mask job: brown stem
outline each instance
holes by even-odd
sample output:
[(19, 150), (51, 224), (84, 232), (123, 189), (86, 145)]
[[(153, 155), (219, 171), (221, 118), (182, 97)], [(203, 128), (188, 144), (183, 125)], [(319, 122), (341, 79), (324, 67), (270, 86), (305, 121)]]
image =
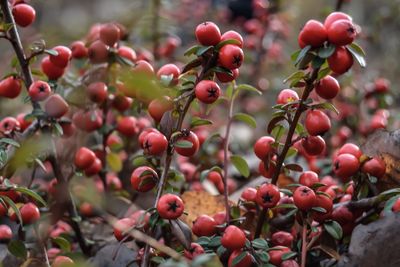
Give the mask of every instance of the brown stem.
[[(24, 82), (27, 89), (33, 82), (33, 77), (29, 65), (29, 61), (26, 56), (24, 52), (20, 38), (17, 29), (14, 18), (12, 14), (8, 0), (0, 0), (0, 4), (4, 17), (6, 23), (12, 25), (8, 31), (9, 35), (8, 39), (12, 45), (15, 53), (19, 62), (22, 71)], [(39, 103), (31, 100), (32, 105), (34, 109), (41, 109)]]
[(307, 247), (307, 223), (305, 223), (303, 224), (302, 233), (302, 241), (301, 258), (301, 267), (305, 267), (306, 265)]

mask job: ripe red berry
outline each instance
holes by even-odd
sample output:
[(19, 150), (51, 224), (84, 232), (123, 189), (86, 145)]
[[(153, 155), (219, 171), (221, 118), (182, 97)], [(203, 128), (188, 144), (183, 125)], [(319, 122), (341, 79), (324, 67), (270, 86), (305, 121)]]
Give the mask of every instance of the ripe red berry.
[(182, 136), (177, 139), (177, 142), (182, 141), (187, 141), (191, 143), (193, 145), (190, 147), (183, 147), (175, 146), (175, 150), (178, 154), (183, 156), (190, 157), (196, 154), (199, 149), (200, 144), (197, 136), (194, 132), (190, 131), (186, 131)]
[(295, 261), (297, 260), (285, 260), (284, 262), (283, 260), (280, 266), (281, 267), (299, 267), (299, 264)]
[(392, 211), (395, 212), (399, 212), (400, 210), (400, 198), (398, 198), (395, 202), (393, 206), (392, 207)]
[(154, 73), (154, 69), (152, 65), (148, 62), (144, 60), (139, 60), (134, 64), (136, 64), (133, 69), (134, 74), (135, 73), (139, 73), (146, 74), (150, 76), (152, 76)]
[(340, 178), (345, 182), (348, 181), (348, 178), (355, 174), (358, 171), (359, 167), (359, 161), (354, 155), (350, 154), (340, 154), (342, 155), (338, 155), (334, 161), (333, 165), (333, 169), (336, 175)]
[(222, 181), (222, 177), (220, 173), (216, 171), (210, 171), (207, 176), (207, 179), (216, 185), (217, 185)]
[(196, 258), (196, 257), (205, 253), (204, 248), (200, 245), (197, 243), (191, 243), (191, 245), (190, 250), (184, 250), (184, 255), (187, 259), (192, 260)]
[(73, 117), (73, 122), (76, 127), (82, 130), (89, 132), (91, 132), (98, 129), (102, 126), (103, 122), (101, 112), (100, 110), (92, 110), (86, 111), (80, 110), (74, 114)]
[(350, 69), (353, 64), (353, 58), (351, 54), (345, 47), (339, 46), (337, 46), (335, 51), (328, 59), (328, 63), (329, 67), (334, 73), (338, 74), (342, 74), (346, 72)]
[(90, 167), (94, 162), (96, 158), (96, 157), (95, 153), (91, 150), (85, 147), (81, 147), (76, 153), (74, 162), (76, 167), (80, 169), (85, 169)]
[(102, 163), (100, 159), (99, 158), (95, 158), (94, 162), (87, 168), (84, 171), (85, 175), (88, 177), (98, 174), (101, 171), (102, 167)]
[(298, 101), (299, 99), (298, 93), (291, 89), (283, 89), (278, 95), (277, 100), (277, 104), (279, 104), (283, 105), (287, 104), (291, 102)]
[(347, 207), (343, 205), (336, 208), (332, 211), (332, 219), (338, 222), (339, 224), (344, 225), (347, 223), (351, 222), (353, 221), (355, 216), (353, 214)]
[(201, 45), (208, 46), (214, 45), (218, 44), (221, 40), (221, 35), (220, 31), (218, 27), (215, 23), (211, 22), (203, 22), (197, 26), (195, 31), (195, 35), (198, 41)]
[(378, 158), (372, 158), (363, 164), (362, 168), (361, 168), (364, 173), (367, 173), (379, 179), (380, 178), (381, 178), (385, 175), (386, 171), (386, 165), (384, 161), (382, 159)]
[(329, 117), (323, 112), (319, 110), (311, 110), (307, 112), (305, 120), (305, 127), (308, 133), (313, 136), (322, 135), (328, 131), (329, 131), (331, 127), (331, 123)]
[(344, 19), (340, 19), (342, 20), (337, 20), (331, 24), (328, 30), (328, 38), (329, 42), (333, 44), (338, 46), (342, 46), (350, 44), (353, 42), (356, 36), (356, 30), (352, 22), (348, 20)]
[(390, 85), (390, 81), (384, 78), (379, 78), (374, 81), (374, 91), (378, 93), (385, 93), (389, 91)]
[(218, 225), (216, 221), (211, 217), (207, 215), (200, 215), (193, 223), (192, 230), (193, 234), (194, 234), (199, 237), (202, 236), (212, 236), (216, 234), (217, 230), (216, 226)]
[(158, 176), (156, 172), (151, 168), (147, 166), (142, 166), (137, 168), (132, 172), (131, 177), (131, 184), (134, 190), (141, 192), (145, 192), (149, 191), (154, 188), (158, 180)]
[[(116, 221), (113, 228), (114, 228), (114, 235), (117, 240), (120, 241), (130, 234), (124, 232), (126, 232), (127, 231), (135, 225), (135, 221), (130, 218), (123, 218), (117, 221)], [(127, 238), (126, 241), (129, 241), (129, 238)]]
[(157, 204), (157, 210), (161, 218), (166, 219), (176, 219), (182, 215), (184, 210), (184, 205), (182, 200), (179, 196), (172, 194), (164, 194), (159, 200)]
[(287, 253), (291, 251), (290, 250), (288, 247), (280, 246), (275, 246), (270, 250), (268, 252), (270, 258), (269, 263), (270, 263), (276, 266), (280, 266), (280, 265), (282, 262), (282, 256)]
[(0, 96), (12, 99), (18, 97), (21, 92), (22, 88), (21, 81), (20, 79), (14, 76), (10, 76), (0, 81)]
[(276, 165), (272, 162), (270, 160), (269, 164), (268, 169), (266, 167), (264, 161), (260, 161), (258, 171), (259, 169), (259, 173), (266, 178), (271, 178), (274, 173), (276, 169)]
[(129, 137), (131, 137), (137, 134), (139, 130), (137, 126), (137, 120), (135, 117), (131, 116), (126, 116), (128, 117), (122, 117), (122, 118), (118, 120), (116, 130), (123, 135)]
[(254, 202), (256, 201), (257, 193), (257, 189), (251, 187), (247, 187), (241, 194), (241, 199), (244, 201), (250, 202)]
[(245, 256), (239, 261), (234, 264), (235, 259), (240, 255), (243, 253), (243, 251), (240, 249), (236, 250), (234, 250), (229, 257), (228, 263), (228, 267), (249, 267), (253, 266), (253, 258), (249, 252), (245, 252)]
[(340, 87), (340, 86), (337, 80), (333, 77), (329, 75), (320, 80), (316, 85), (315, 88), (316, 91), (319, 96), (324, 99), (333, 99), (339, 93)]
[(301, 140), (301, 144), (307, 154), (311, 156), (316, 156), (321, 154), (324, 150), (326, 146), (324, 139), (320, 136), (318, 135), (316, 136), (310, 136), (306, 137)]
[(259, 138), (254, 145), (254, 151), (257, 157), (262, 160), (266, 160), (268, 156), (271, 156), (271, 154), (275, 153), (275, 149), (272, 145), (275, 141), (276, 140), (272, 137), (268, 136), (264, 136), (260, 138)]
[(57, 66), (61, 68), (65, 68), (68, 64), (72, 56), (72, 52), (71, 51), (68, 47), (62, 46), (57, 46), (53, 48), (58, 54), (56, 55), (50, 55), (49, 58), (52, 63)]
[(91, 44), (88, 50), (88, 54), (90, 62), (93, 64), (98, 64), (106, 62), (108, 60), (109, 52), (109, 47), (102, 42), (98, 40)]
[(151, 132), (145, 136), (143, 144), (143, 148), (145, 153), (151, 155), (160, 155), (166, 150), (168, 145), (168, 141), (165, 136), (161, 133), (157, 132)]
[(52, 63), (49, 58), (49, 56), (45, 57), (44, 57), (41, 62), (41, 68), (43, 72), (48, 78), (50, 80), (56, 80), (62, 76), (64, 75), (65, 69), (57, 66)]
[(107, 45), (112, 47), (120, 38), (120, 29), (113, 23), (109, 23), (101, 25), (99, 33), (99, 37), (102, 42)]
[(103, 103), (107, 98), (107, 86), (105, 83), (101, 82), (96, 82), (89, 84), (89, 86), (87, 88), (87, 92), (90, 99), (92, 101), (96, 103)]
[(62, 256), (60, 255), (55, 258), (51, 266), (52, 267), (71, 267), (75, 266), (75, 265), (74, 261), (70, 258), (66, 256)]
[(228, 74), (221, 72), (216, 72), (217, 79), (222, 83), (227, 83), (232, 81), (236, 79), (239, 75), (239, 69), (233, 69), (232, 72), (232, 76)]
[(12, 237), (12, 232), (11, 228), (7, 225), (0, 225), (0, 241), (9, 241)]
[(291, 247), (294, 239), (292, 235), (288, 232), (283, 231), (279, 231), (272, 234), (271, 239), (272, 244), (275, 246), (282, 246)]
[(313, 212), (313, 216), (312, 216), (315, 221), (322, 222), (325, 220), (329, 219), (331, 217), (331, 213), (333, 208), (333, 203), (332, 198), (326, 195), (322, 194), (317, 194), (316, 196), (316, 200), (315, 207), (320, 207), (326, 210), (326, 212), (319, 212), (317, 211)]
[(39, 220), (40, 216), (40, 212), (38, 208), (35, 204), (31, 203), (26, 203), (28, 204), (24, 204), (20, 209), (21, 218), (24, 225), (25, 224), (26, 225), (31, 224)]
[(301, 31), (299, 37), (304, 44), (306, 45), (310, 45), (313, 47), (321, 47), (328, 38), (328, 35), (326, 30), (323, 24), (318, 21), (314, 20), (309, 20), (305, 25)]
[(244, 59), (244, 54), (242, 50), (239, 46), (229, 44), (222, 47), (219, 52), (219, 63), (224, 67), (232, 70), (235, 69), (239, 68), (241, 66)]
[(5, 134), (3, 135), (8, 135), (15, 131), (19, 131), (20, 129), (20, 123), (15, 118), (11, 117), (4, 117), (0, 122), (0, 133)]
[(43, 81), (34, 81), (29, 88), (29, 95), (32, 101), (42, 101), (48, 98), (51, 92), (51, 89), (48, 83)]
[(168, 64), (164, 65), (159, 69), (157, 73), (157, 77), (161, 80), (163, 76), (172, 76), (172, 81), (171, 79), (170, 85), (177, 85), (179, 81), (178, 79), (180, 74), (180, 69), (174, 64)]
[(112, 99), (112, 104), (113, 108), (114, 108), (120, 112), (123, 112), (129, 109), (130, 108), (133, 101), (132, 98), (124, 96), (125, 95), (115, 95), (113, 101)]
[(340, 148), (337, 155), (344, 154), (350, 154), (354, 156), (358, 159), (363, 155), (363, 153), (359, 147), (359, 146), (356, 145), (352, 143), (346, 143)]
[(294, 192), (293, 197), (294, 203), (297, 207), (299, 209), (303, 211), (305, 211), (309, 210), (313, 207), (315, 206), (316, 200), (316, 196), (313, 190), (306, 186), (299, 186)]
[(12, 11), (16, 24), (21, 27), (26, 27), (32, 24), (36, 18), (36, 14), (35, 10), (32, 6), (22, 3), (21, 4), (15, 5), (13, 6)]
[(312, 187), (315, 183), (319, 183), (319, 179), (317, 173), (316, 173), (312, 171), (306, 171), (302, 173), (299, 178), (299, 183), (303, 185), (308, 187)]
[(342, 12), (332, 12), (331, 14), (326, 17), (324, 24), (325, 28), (328, 30), (332, 24), (333, 23), (338, 20), (340, 20), (344, 19), (350, 21), (352, 21), (352, 18), (348, 15)]
[(257, 193), (256, 200), (257, 203), (264, 208), (271, 208), (275, 206), (279, 202), (280, 198), (280, 193), (278, 187), (272, 184), (271, 184), (266, 183), (261, 185), (258, 189)]
[(215, 102), (219, 97), (221, 93), (221, 90), (217, 83), (213, 81), (209, 80), (203, 80), (198, 83), (195, 88), (195, 94), (198, 100), (206, 104), (211, 104)]
[(79, 59), (86, 58), (88, 55), (88, 50), (84, 43), (85, 42), (79, 41), (75, 41), (70, 45), (71, 53), (72, 58)]
[(144, 144), (145, 138), (147, 135), (148, 134), (152, 132), (159, 133), (159, 131), (157, 129), (153, 128), (147, 128), (145, 129), (139, 134), (138, 139), (139, 144), (142, 149), (144, 148)]
[(221, 240), (221, 244), (227, 249), (232, 251), (243, 248), (245, 246), (246, 238), (245, 234), (241, 229), (234, 225), (229, 225), (225, 230), (222, 236)]
[(49, 97), (48, 98), (45, 104), (45, 112), (46, 112), (48, 116), (55, 118), (60, 118), (68, 112), (69, 108), (69, 106), (67, 102), (58, 94), (54, 94)]
[(173, 103), (169, 97), (165, 96), (165, 97), (155, 99), (150, 102), (148, 107), (148, 111), (150, 115), (156, 122), (160, 122), (163, 116), (167, 111), (172, 110), (174, 106)]
[(136, 53), (132, 48), (126, 46), (122, 46), (118, 48), (118, 55), (131, 61), (131, 62), (135, 62), (137, 58)]
[(221, 41), (231, 40), (230, 39), (236, 40), (240, 43), (236, 45), (243, 49), (243, 37), (238, 32), (231, 30), (226, 32), (221, 36)]

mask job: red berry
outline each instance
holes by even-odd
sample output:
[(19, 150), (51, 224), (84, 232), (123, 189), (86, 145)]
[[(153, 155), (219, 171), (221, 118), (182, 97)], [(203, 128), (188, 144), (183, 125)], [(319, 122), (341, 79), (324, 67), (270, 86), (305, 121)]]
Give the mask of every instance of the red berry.
[(12, 13), (14, 17), (16, 24), (21, 27), (26, 27), (32, 24), (36, 18), (36, 14), (35, 10), (32, 6), (25, 4), (21, 3), (23, 4), (14, 5), (12, 9)]
[(158, 176), (156, 172), (151, 168), (146, 166), (142, 166), (137, 168), (132, 172), (131, 177), (131, 184), (134, 190), (141, 192), (146, 192), (154, 188), (158, 180)]
[(88, 50), (88, 54), (90, 62), (93, 64), (98, 64), (106, 62), (108, 60), (109, 52), (109, 47), (102, 42), (98, 40), (91, 44)]
[(179, 196), (172, 194), (164, 194), (159, 200), (157, 204), (157, 210), (161, 218), (166, 219), (176, 219), (182, 215), (184, 210), (184, 205), (182, 200)]
[(378, 158), (372, 158), (363, 164), (362, 168), (361, 168), (364, 173), (367, 173), (379, 179), (380, 178), (381, 178), (385, 175), (386, 171), (386, 165), (384, 161), (382, 159)]
[(122, 118), (118, 120), (116, 130), (123, 135), (129, 137), (131, 137), (137, 134), (138, 133), (137, 120), (135, 117), (131, 116), (126, 116), (128, 117), (122, 117)]
[(389, 91), (390, 85), (390, 81), (384, 78), (379, 78), (374, 81), (374, 86), (375, 92), (380, 93), (385, 93)]
[(188, 132), (183, 134), (183, 136), (178, 138), (177, 141), (177, 142), (182, 141), (187, 141), (191, 143), (193, 145), (192, 146), (188, 148), (184, 147), (175, 146), (175, 149), (178, 154), (183, 156), (190, 157), (196, 154), (199, 149), (200, 144), (197, 136), (194, 132), (190, 131)]
[(279, 104), (283, 105), (287, 104), (291, 102), (297, 101), (299, 100), (299, 96), (298, 95), (294, 90), (290, 89), (283, 89), (279, 94), (277, 98), (277, 104)]
[(218, 27), (215, 23), (211, 22), (203, 22), (196, 27), (195, 34), (198, 41), (201, 45), (208, 46), (214, 45), (218, 44), (221, 40), (221, 35), (220, 31)]
[(299, 37), (303, 43), (307, 45), (311, 45), (313, 47), (321, 47), (328, 38), (328, 35), (326, 30), (323, 24), (318, 21), (314, 20), (309, 20), (305, 25), (300, 33), (300, 37)]
[(32, 101), (42, 101), (48, 98), (51, 92), (51, 89), (48, 83), (43, 81), (34, 81), (29, 88), (29, 95)]
[[(130, 218), (124, 218), (115, 222), (114, 227), (113, 225), (114, 231), (114, 235), (117, 240), (120, 241), (130, 234), (127, 233), (123, 233), (127, 231), (135, 225), (135, 221)], [(126, 241), (130, 241), (128, 237)]]
[(251, 187), (247, 187), (241, 194), (241, 199), (248, 202), (255, 202), (256, 200), (257, 193), (257, 189)]
[(10, 76), (0, 81), (0, 96), (12, 99), (18, 97), (21, 92), (22, 88), (21, 81), (20, 79), (14, 76)]
[(217, 230), (216, 226), (218, 225), (216, 221), (211, 217), (207, 215), (200, 215), (193, 223), (192, 230), (193, 234), (194, 234), (199, 237), (202, 236), (212, 236), (216, 234)]
[[(245, 252), (240, 249), (236, 250), (234, 250), (231, 254), (228, 261), (228, 267), (249, 267), (253, 266), (253, 259), (250, 253), (246, 251), (247, 252)], [(234, 264), (235, 259), (240, 255), (243, 253), (245, 253), (245, 256), (238, 262), (237, 262)]]
[(143, 148), (145, 153), (151, 155), (160, 155), (166, 150), (168, 145), (168, 141), (165, 136), (161, 133), (157, 132), (154, 132), (147, 134), (144, 140), (143, 144)]
[(274, 163), (270, 161), (269, 163), (268, 170), (266, 167), (264, 161), (260, 161), (259, 166), (259, 173), (266, 178), (271, 178), (275, 172), (276, 168)]
[(99, 158), (95, 158), (95, 160), (89, 167), (84, 170), (85, 175), (88, 177), (92, 176), (99, 173), (101, 171), (102, 167), (102, 163), (100, 159)]
[(240, 43), (236, 45), (243, 49), (243, 37), (238, 32), (231, 30), (226, 32), (221, 36), (221, 41), (231, 40), (230, 39), (236, 40)]
[(170, 85), (177, 85), (179, 81), (178, 79), (180, 74), (180, 69), (174, 64), (168, 64), (164, 65), (159, 69), (157, 73), (157, 77), (161, 80), (163, 76), (172, 76), (172, 81), (171, 79)]
[(225, 230), (222, 236), (221, 240), (221, 244), (227, 249), (232, 251), (243, 248), (245, 246), (246, 238), (245, 234), (241, 229), (234, 225), (229, 225)]
[(287, 253), (291, 251), (290, 250), (288, 247), (280, 246), (275, 246), (270, 250), (268, 252), (270, 258), (269, 263), (270, 263), (276, 266), (280, 266), (280, 265), (282, 262), (282, 256)]
[(40, 216), (40, 212), (38, 208), (35, 204), (31, 203), (26, 203), (28, 204), (24, 204), (20, 209), (21, 218), (24, 225), (25, 224), (26, 225), (31, 224), (39, 220)]
[(316, 200), (316, 196), (313, 190), (306, 186), (299, 186), (294, 192), (293, 197), (294, 203), (300, 210), (305, 211), (309, 210), (313, 207), (315, 206)]
[(91, 132), (98, 129), (102, 126), (103, 122), (101, 114), (102, 114), (100, 110), (92, 110), (86, 111), (80, 110), (74, 114), (73, 117), (73, 121), (75, 125), (76, 126), (80, 129), (89, 132)]
[(339, 83), (336, 79), (329, 75), (320, 80), (315, 87), (315, 89), (317, 93), (321, 98), (326, 99), (332, 99), (339, 93), (340, 87)]
[(345, 182), (348, 181), (348, 178), (355, 174), (358, 171), (359, 167), (359, 161), (354, 155), (350, 154), (340, 154), (342, 155), (338, 155), (334, 161), (333, 165), (333, 169), (336, 175), (340, 178)]
[(302, 173), (299, 178), (299, 183), (303, 185), (308, 187), (312, 187), (315, 183), (319, 183), (319, 179), (317, 173), (316, 173), (312, 171), (306, 171)]
[(354, 220), (354, 216), (352, 212), (345, 206), (343, 205), (344, 206), (340, 206), (334, 209), (332, 213), (332, 219), (338, 222), (339, 224), (344, 225)]
[(99, 37), (102, 42), (107, 45), (112, 47), (120, 38), (120, 29), (113, 23), (109, 23), (101, 25), (99, 33)]
[(275, 153), (275, 149), (272, 145), (275, 141), (276, 140), (272, 137), (268, 136), (264, 136), (260, 138), (259, 138), (254, 145), (254, 151), (257, 157), (262, 160), (266, 160), (268, 156), (271, 156), (271, 154)]
[(317, 211), (313, 212), (313, 218), (315, 221), (322, 222), (325, 220), (329, 219), (331, 217), (331, 213), (333, 208), (333, 203), (332, 198), (322, 194), (317, 194), (316, 196), (316, 200), (315, 207), (320, 207), (326, 210), (326, 212), (319, 212)]
[(51, 266), (52, 267), (71, 267), (75, 266), (75, 265), (74, 261), (70, 258), (66, 256), (62, 256), (60, 255), (55, 258)]
[(12, 237), (12, 232), (11, 228), (7, 225), (0, 225), (0, 241), (9, 241)]
[(400, 198), (398, 198), (395, 202), (393, 206), (392, 207), (392, 211), (395, 212), (399, 212), (400, 210)]
[(328, 30), (332, 24), (333, 23), (338, 20), (340, 20), (344, 19), (350, 21), (352, 21), (352, 18), (348, 15), (342, 12), (332, 12), (331, 14), (326, 17), (324, 24), (325, 28)]
[(211, 104), (215, 102), (219, 97), (221, 93), (221, 90), (217, 83), (213, 81), (207, 80), (203, 80), (198, 83), (195, 88), (195, 94), (198, 100), (203, 103), (207, 104)]
[(15, 131), (19, 131), (20, 129), (20, 123), (15, 118), (11, 117), (4, 117), (0, 122), (0, 133), (3, 133), (4, 135), (8, 135)]
[(257, 193), (256, 200), (257, 203), (264, 208), (271, 208), (275, 206), (279, 202), (280, 198), (280, 193), (278, 187), (272, 184), (271, 184), (266, 183), (261, 185), (258, 189)]
[(239, 75), (239, 69), (234, 69), (230, 71), (232, 71), (232, 75), (227, 74), (222, 72), (216, 72), (216, 75), (218, 79), (221, 83), (227, 83), (232, 81), (236, 79)]
[(148, 107), (148, 111), (150, 115), (156, 122), (160, 122), (163, 116), (167, 111), (172, 110), (174, 106), (173, 103), (169, 97), (165, 96), (165, 97), (155, 99), (150, 102)]
[(159, 133), (159, 131), (157, 129), (153, 128), (147, 128), (143, 130), (139, 135), (138, 140), (139, 144), (142, 149), (144, 148), (144, 144), (145, 138), (147, 135), (148, 134), (152, 132)]
[(299, 267), (299, 264), (295, 261), (297, 260), (285, 260), (284, 262), (283, 260), (280, 266), (281, 267)]
[(204, 254), (205, 252), (202, 246), (196, 243), (191, 243), (191, 245), (190, 250), (184, 250), (184, 255), (187, 259), (192, 260), (198, 256)]
[(72, 52), (71, 51), (68, 47), (62, 46), (58, 46), (53, 48), (58, 54), (59, 55), (50, 55), (49, 58), (52, 63), (60, 68), (65, 68), (68, 64), (72, 56)]
[(292, 235), (288, 232), (283, 231), (279, 231), (272, 234), (271, 239), (272, 244), (275, 246), (282, 246), (291, 247), (294, 239)]
[(322, 135), (328, 131), (329, 131), (331, 127), (331, 123), (329, 117), (323, 112), (319, 110), (311, 110), (307, 112), (305, 120), (305, 127), (308, 133), (313, 136)]
[(139, 60), (134, 64), (136, 64), (134, 68), (133, 67), (133, 72), (135, 73), (139, 73), (146, 74), (150, 76), (152, 76), (154, 73), (154, 69), (152, 65), (148, 62), (144, 60)]
[(95, 153), (91, 150), (85, 147), (81, 147), (76, 153), (74, 162), (76, 167), (80, 169), (85, 169), (90, 167), (94, 162), (96, 158), (96, 157)]
[(41, 68), (43, 72), (48, 78), (50, 80), (56, 80), (62, 76), (64, 75), (65, 69), (63, 68), (61, 68), (53, 64), (50, 60), (49, 56), (43, 58), (41, 64)]
[(118, 55), (131, 61), (131, 62), (135, 62), (137, 58), (136, 53), (132, 48), (126, 46), (122, 46), (118, 48)]
[(125, 95), (115, 95), (113, 100), (112, 102), (112, 106), (117, 110), (120, 112), (123, 112), (130, 108), (133, 101), (132, 98), (124, 96)]
[(353, 64), (353, 58), (351, 54), (345, 47), (339, 46), (337, 46), (335, 51), (328, 59), (328, 63), (329, 67), (334, 73), (338, 74), (342, 74), (346, 72), (350, 69)]
[(89, 96), (90, 100), (96, 103), (100, 103), (104, 102), (107, 98), (107, 86), (105, 83), (101, 82), (96, 82), (89, 84), (89, 86), (87, 88), (87, 92)]
[(79, 59), (86, 58), (88, 55), (88, 50), (85, 45), (82, 41), (75, 41), (70, 45), (71, 53), (72, 58)]
[(207, 176), (207, 179), (213, 183), (215, 184), (213, 185), (218, 185), (221, 181), (222, 183), (222, 177), (220, 173), (216, 171), (210, 171)]
[(329, 42), (337, 46), (342, 46), (350, 44), (353, 42), (356, 36), (356, 30), (352, 22), (348, 20), (344, 19), (341, 19), (336, 21), (331, 24), (328, 30), (328, 38)]
[(55, 118), (60, 118), (68, 112), (69, 108), (68, 103), (58, 94), (54, 94), (49, 97), (48, 98), (45, 104), (45, 112), (46, 112), (48, 116)]
[(352, 143), (346, 143), (340, 148), (337, 155), (344, 154), (350, 154), (354, 156), (358, 159), (363, 155), (363, 154), (360, 148), (356, 145)]
[(326, 146), (324, 139), (320, 136), (318, 135), (316, 136), (310, 136), (306, 137), (301, 140), (301, 144), (307, 154), (311, 156), (316, 156), (321, 154), (324, 150)]
[(222, 47), (219, 52), (219, 63), (224, 67), (232, 70), (240, 67), (244, 59), (244, 54), (241, 48), (235, 45), (231, 45), (229, 44)]

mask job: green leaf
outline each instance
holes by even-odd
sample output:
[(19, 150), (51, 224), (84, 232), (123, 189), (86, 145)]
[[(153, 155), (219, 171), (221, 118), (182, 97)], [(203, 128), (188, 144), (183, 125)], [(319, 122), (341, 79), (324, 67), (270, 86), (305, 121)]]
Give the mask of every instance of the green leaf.
[(54, 56), (58, 56), (59, 53), (55, 50), (51, 49), (46, 49), (43, 51), (47, 54)]
[(191, 121), (190, 129), (191, 128), (193, 128), (198, 126), (207, 125), (211, 125), (212, 123), (212, 121), (205, 119), (203, 119), (199, 117), (193, 117)]
[(312, 63), (312, 67), (315, 69), (319, 68), (325, 63), (325, 59), (324, 58), (316, 57), (314, 59), (313, 57)]
[(0, 143), (5, 143), (19, 148), (20, 146), (20, 144), (14, 140), (9, 138), (1, 138), (0, 141)]
[(54, 124), (54, 128), (59, 136), (62, 136), (63, 134), (63, 129), (59, 123), (54, 123), (53, 126)]
[(70, 242), (66, 239), (60, 236), (59, 236), (55, 238), (52, 238), (52, 241), (58, 245), (63, 252), (70, 252), (71, 250), (71, 246)]
[[(267, 252), (263, 251), (257, 251), (256, 254), (259, 259), (264, 263), (268, 263), (270, 259), (269, 254)], [(264, 266), (266, 265), (261, 265)]]
[(302, 134), (306, 133), (304, 126), (299, 122), (300, 123), (297, 123), (295, 130), (295, 132), (299, 135), (304, 135)]
[(202, 47), (198, 45), (195, 45), (189, 48), (184, 52), (184, 56), (189, 56), (197, 53), (197, 51)]
[(151, 258), (151, 262), (153, 262), (157, 264), (157, 265), (161, 264), (165, 262), (165, 259), (161, 257), (157, 256)]
[(285, 128), (281, 125), (277, 125), (276, 128), (275, 126), (271, 132), (271, 135), (276, 139), (274, 140), (279, 140), (283, 135), (285, 131)]
[(253, 247), (257, 249), (261, 249), (265, 250), (265, 249), (269, 248), (268, 242), (263, 238), (258, 238), (254, 240), (251, 243)]
[(337, 109), (332, 103), (328, 102), (324, 102), (324, 103), (317, 104), (312, 106), (314, 108), (329, 110), (333, 111), (337, 114), (339, 114), (339, 111)]
[(330, 43), (327, 47), (323, 47), (319, 49), (317, 54), (318, 56), (319, 57), (325, 59), (329, 57), (334, 53), (336, 48), (335, 45), (331, 44)]
[(296, 255), (297, 257), (297, 252), (288, 252), (284, 254), (281, 256), (282, 261), (284, 261), (295, 257)]
[(302, 172), (303, 170), (303, 169), (300, 165), (293, 163), (289, 164), (286, 164), (284, 167), (289, 170), (297, 172)]
[(47, 204), (43, 198), (38, 194), (32, 190), (29, 189), (24, 187), (16, 187), (14, 190), (23, 194), (27, 195), (31, 197), (42, 205), (44, 206), (48, 205)]
[(210, 247), (217, 247), (221, 245), (221, 236), (216, 236), (214, 237), (213, 237), (208, 245)]
[(304, 78), (305, 74), (303, 71), (299, 70), (300, 71), (297, 71), (293, 73), (282, 82), (285, 83), (295, 81), (297, 82)]
[(177, 140), (179, 141), (175, 142), (174, 146), (176, 147), (183, 148), (191, 148), (193, 147), (193, 143), (189, 141), (185, 140)]
[(231, 265), (232, 267), (236, 266), (246, 257), (247, 253), (246, 251), (242, 251), (239, 255), (234, 258)]
[(195, 257), (191, 263), (191, 267), (197, 267), (204, 266), (208, 266), (207, 263), (213, 259), (215, 255), (214, 253), (204, 253), (206, 254), (202, 254)]
[(299, 55), (302, 50), (303, 49), (300, 49), (296, 51), (291, 54), (291, 59), (294, 63), (295, 62)]
[(196, 53), (197, 56), (200, 56), (204, 54), (208, 51), (214, 47), (212, 46), (203, 46), (197, 50)]
[(122, 169), (122, 161), (119, 156), (118, 154), (114, 153), (108, 153), (106, 157), (106, 160), (108, 165), (111, 169), (112, 171), (116, 172), (120, 172)]
[(312, 207), (312, 210), (322, 213), (326, 213), (327, 212), (326, 209), (325, 209), (321, 207)]
[(282, 188), (278, 190), (288, 196), (292, 196), (293, 195), (292, 191), (289, 190), (284, 188)]
[(308, 45), (302, 49), (299, 53), (294, 63), (296, 65), (298, 65), (303, 59), (306, 55), (308, 51), (312, 48), (310, 45)]
[(294, 156), (298, 153), (298, 150), (296, 148), (292, 147), (291, 146), (288, 150), (288, 151), (285, 158), (288, 158)]
[(395, 203), (399, 198), (400, 196), (396, 195), (397, 196), (394, 196), (388, 200), (386, 202), (384, 208), (384, 213), (387, 214), (392, 212), (392, 208)]
[(188, 71), (201, 65), (202, 62), (203, 61), (198, 58), (195, 58), (195, 59), (185, 65), (181, 72), (181, 74), (188, 72)]
[(246, 161), (241, 157), (237, 155), (232, 155), (230, 158), (230, 159), (232, 163), (235, 167), (240, 173), (242, 175), (245, 177), (247, 177), (251, 174), (250, 173), (249, 167)]
[(8, 247), (9, 252), (13, 255), (18, 258), (26, 259), (28, 254), (24, 243), (20, 240), (11, 240), (7, 247)]
[(360, 65), (362, 68), (366, 67), (365, 54), (364, 50), (357, 44), (353, 42), (353, 43), (347, 46), (348, 51), (350, 52)]
[(342, 238), (343, 234), (342, 228), (341, 228), (340, 224), (335, 221), (332, 221), (324, 223), (324, 227), (327, 232), (334, 238), (338, 240), (339, 240)]
[(276, 206), (272, 209), (297, 209), (297, 207), (293, 204), (280, 204)]
[(0, 199), (1, 197), (13, 210), (16, 214), (20, 223), (21, 223), (22, 226), (22, 222), (23, 224), (21, 214), (18, 208), (15, 204), (9, 197), (2, 195), (0, 195)]
[(257, 93), (257, 94), (262, 95), (262, 92), (255, 87), (247, 84), (241, 84), (237, 86), (236, 89), (238, 91), (244, 90)]
[(232, 77), (233, 77), (233, 72), (229, 69), (221, 66), (218, 66), (214, 67), (211, 69), (213, 72), (224, 73)]
[(267, 131), (270, 135), (276, 127), (280, 126), (282, 125), (276, 125), (280, 122), (284, 120), (285, 120), (285, 116), (281, 115), (283, 116), (278, 116), (271, 119), (267, 127)]
[(254, 128), (258, 127), (257, 126), (256, 120), (251, 116), (247, 114), (243, 113), (238, 113), (233, 116), (233, 119), (244, 122), (245, 123), (251, 127)]
[(239, 41), (235, 39), (229, 39), (222, 41), (216, 45), (216, 49), (218, 50), (224, 46), (228, 44), (240, 45), (241, 44), (240, 41)]
[(318, 73), (317, 80), (318, 81), (330, 74), (331, 71), (329, 67), (324, 68), (320, 69)]

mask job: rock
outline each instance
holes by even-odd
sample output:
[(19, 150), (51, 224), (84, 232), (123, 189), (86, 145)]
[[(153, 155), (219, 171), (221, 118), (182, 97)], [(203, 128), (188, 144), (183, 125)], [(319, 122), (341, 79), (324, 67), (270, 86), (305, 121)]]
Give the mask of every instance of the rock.
[[(111, 266), (116, 267), (127, 267), (125, 266), (135, 267), (140, 266), (133, 261), (136, 259), (137, 252), (128, 248), (125, 244), (120, 245), (116, 243), (114, 244), (106, 245), (98, 251), (94, 257), (89, 260), (91, 264), (97, 267), (107, 267)], [(115, 259), (112, 258), (116, 255)], [(117, 248), (118, 252), (116, 254)]]

